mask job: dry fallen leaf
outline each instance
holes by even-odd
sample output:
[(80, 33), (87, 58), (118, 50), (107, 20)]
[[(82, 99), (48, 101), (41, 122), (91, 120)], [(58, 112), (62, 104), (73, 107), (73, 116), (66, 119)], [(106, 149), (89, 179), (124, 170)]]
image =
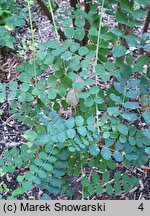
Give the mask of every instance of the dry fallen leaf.
[(74, 90), (76, 89), (71, 89), (68, 93), (66, 98), (66, 102), (70, 105), (73, 106), (77, 106), (78, 102), (79, 104), (79, 99), (77, 91)]

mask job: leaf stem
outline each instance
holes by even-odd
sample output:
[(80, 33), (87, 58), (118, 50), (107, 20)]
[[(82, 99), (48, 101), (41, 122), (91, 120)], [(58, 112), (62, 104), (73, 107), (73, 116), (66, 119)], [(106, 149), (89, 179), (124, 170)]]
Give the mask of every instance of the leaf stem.
[(31, 4), (30, 0), (27, 1), (28, 5), (28, 9), (30, 24), (30, 29), (32, 42), (33, 50), (32, 49), (33, 53), (33, 62), (34, 66), (33, 64), (34, 70), (34, 74), (35, 86), (37, 82), (37, 78), (36, 65), (36, 49), (34, 35), (34, 31), (32, 21), (31, 5)]
[[(84, 177), (83, 164), (81, 162), (81, 170), (82, 180)], [(82, 200), (84, 200), (84, 186), (82, 184)], [(82, 158), (82, 156), (79, 157)]]
[[(98, 60), (99, 45), (101, 40), (101, 35), (102, 21), (102, 16), (103, 15), (101, 14), (99, 22), (99, 28), (97, 42), (96, 51), (95, 62), (93, 68), (94, 73), (95, 71), (95, 76), (96, 86), (98, 86), (98, 76), (96, 74), (95, 68), (97, 64)], [(100, 132), (100, 130), (98, 124), (98, 119), (99, 121), (98, 114), (98, 105), (96, 102), (96, 116), (98, 131), (98, 135)], [(104, 4), (105, 0), (102, 0), (102, 4), (101, 8), (102, 14), (103, 12), (104, 8)]]
[(52, 6), (51, 1), (52, 0), (48, 0), (48, 2), (50, 9), (51, 14), (53, 22), (56, 35), (58, 42), (60, 42), (59, 37), (59, 36), (56, 23), (55, 20)]

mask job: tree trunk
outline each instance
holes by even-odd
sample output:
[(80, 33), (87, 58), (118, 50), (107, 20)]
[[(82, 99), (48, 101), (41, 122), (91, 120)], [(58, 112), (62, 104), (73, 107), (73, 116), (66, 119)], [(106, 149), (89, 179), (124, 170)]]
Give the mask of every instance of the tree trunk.
[[(150, 7), (149, 5), (146, 18), (144, 24), (143, 31), (142, 32), (143, 34), (147, 32), (149, 27), (150, 21)], [(142, 55), (144, 51), (143, 52), (143, 48), (140, 48), (139, 50), (139, 54)]]
[(76, 8), (76, 4), (79, 2), (76, 0), (70, 0), (70, 6), (74, 8), (75, 10)]
[(148, 29), (150, 22), (150, 5), (148, 8), (147, 14), (144, 25), (143, 30), (143, 34), (147, 32), (148, 30)]
[[(132, 32), (132, 28), (123, 24), (118, 23), (120, 24), (118, 24), (119, 29), (124, 31), (125, 35), (131, 34)], [(129, 46), (125, 39), (123, 38), (121, 38), (121, 45), (126, 46), (124, 47), (129, 48)], [(130, 6), (131, 10), (133, 10), (134, 4), (134, 0), (131, 0), (130, 2)], [(118, 2), (117, 12), (122, 12), (122, 10), (119, 3)], [(122, 58), (123, 61), (125, 57), (125, 56), (120, 57)]]
[[(90, 28), (90, 24), (86, 18), (85, 29), (85, 33), (86, 31), (85, 36), (82, 43), (84, 46), (87, 45), (88, 41), (88, 32)], [(85, 10), (86, 13), (88, 14), (90, 10), (92, 4), (92, 0), (84, 0)]]
[[(45, 4), (42, 0), (36, 0), (39, 5), (45, 16), (47, 16), (51, 23), (53, 23), (53, 20), (51, 14), (49, 10)], [(65, 40), (66, 38), (65, 34), (64, 33), (61, 29), (58, 29), (58, 34), (59, 32), (60, 38), (61, 40)]]

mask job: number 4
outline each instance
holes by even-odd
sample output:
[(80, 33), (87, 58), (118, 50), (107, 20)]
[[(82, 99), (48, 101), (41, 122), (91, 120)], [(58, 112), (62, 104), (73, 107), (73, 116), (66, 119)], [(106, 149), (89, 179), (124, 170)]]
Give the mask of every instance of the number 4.
[(138, 208), (139, 210), (143, 211), (144, 209), (143, 203), (141, 203)]

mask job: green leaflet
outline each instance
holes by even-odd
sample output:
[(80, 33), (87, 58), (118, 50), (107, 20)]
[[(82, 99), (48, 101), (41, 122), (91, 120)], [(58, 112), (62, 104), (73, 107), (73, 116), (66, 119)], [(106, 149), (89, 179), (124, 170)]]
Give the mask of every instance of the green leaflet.
[(125, 55), (126, 52), (126, 48), (123, 46), (115, 46), (112, 50), (113, 56), (116, 57), (120, 57), (124, 55)]
[(103, 147), (101, 151), (101, 153), (103, 157), (105, 160), (109, 160), (110, 159), (112, 154), (110, 150), (107, 148)]
[(117, 128), (120, 133), (126, 135), (128, 134), (128, 126), (124, 124), (119, 123), (121, 124), (117, 125)]

